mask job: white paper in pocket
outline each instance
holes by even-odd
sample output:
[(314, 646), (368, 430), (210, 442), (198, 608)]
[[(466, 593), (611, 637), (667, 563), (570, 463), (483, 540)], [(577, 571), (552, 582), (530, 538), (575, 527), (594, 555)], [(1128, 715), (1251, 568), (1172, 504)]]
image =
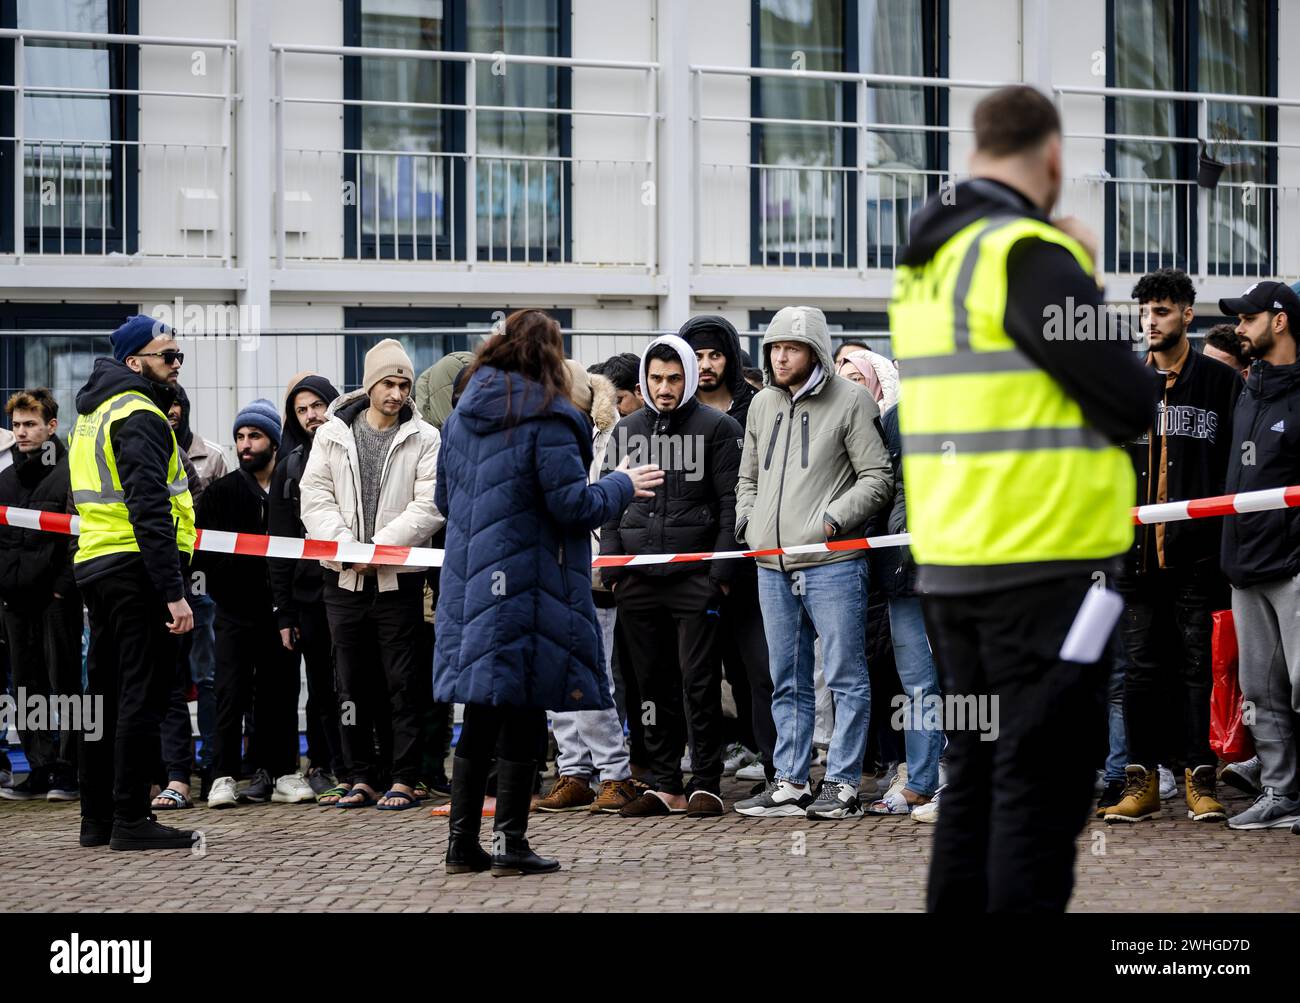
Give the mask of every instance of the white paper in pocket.
[(1115, 625), (1123, 609), (1123, 599), (1112, 590), (1089, 588), (1060, 650), (1058, 657), (1063, 661), (1090, 664), (1099, 660), (1109, 642)]

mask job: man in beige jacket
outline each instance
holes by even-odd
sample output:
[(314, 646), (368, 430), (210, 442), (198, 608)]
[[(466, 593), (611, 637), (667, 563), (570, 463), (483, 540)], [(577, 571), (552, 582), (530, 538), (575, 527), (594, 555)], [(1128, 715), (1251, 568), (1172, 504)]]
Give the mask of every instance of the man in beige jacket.
[[(736, 539), (754, 551), (861, 538), (868, 518), (893, 501), (893, 475), (875, 400), (866, 389), (836, 375), (825, 317), (820, 309), (798, 306), (781, 309), (771, 322), (761, 345), (767, 386), (753, 398), (748, 412), (736, 497)], [(768, 642), (777, 740), (774, 757), (775, 777), (764, 792), (735, 805), (739, 813), (758, 817), (803, 815), (815, 819), (844, 819), (861, 813), (857, 796), (870, 711), (870, 694), (865, 653), (867, 566), (862, 549), (758, 558), (759, 596)], [(827, 684), (835, 698), (835, 723), (821, 792), (815, 800), (808, 784), (814, 720), (814, 636), (820, 636)]]
[[(341, 808), (374, 806), (381, 783), (391, 788), (377, 800), (381, 810), (402, 810), (417, 805), (415, 790), (421, 779), (421, 717), (431, 698), (431, 667), (418, 659), (425, 567), (344, 564), (325, 560), (324, 597), (334, 648), (346, 776), (340, 781), (352, 791), (336, 803)], [(302, 521), (310, 538), (400, 546), (424, 546), (445, 521), (433, 502), (440, 434), (422, 418), (410, 396), (415, 374), (409, 357), (397, 341), (386, 338), (366, 353), (362, 388), (339, 397), (329, 406), (327, 422), (318, 429), (300, 487)], [(380, 739), (381, 755), (374, 755), (375, 737)]]

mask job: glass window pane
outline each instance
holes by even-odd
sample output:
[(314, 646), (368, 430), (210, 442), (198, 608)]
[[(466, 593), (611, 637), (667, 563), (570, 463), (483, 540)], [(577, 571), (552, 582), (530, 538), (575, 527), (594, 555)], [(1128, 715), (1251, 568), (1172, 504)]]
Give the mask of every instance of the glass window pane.
[[(38, 94), (24, 96), (24, 185), (26, 226), (54, 231), (56, 242), (59, 227), (98, 232), (112, 217), (112, 122), (109, 96), (103, 95)], [(31, 86), (71, 88), (108, 88), (112, 85), (108, 47), (91, 43), (29, 39), (24, 46), (24, 84)], [(16, 24), (22, 28), (101, 33), (109, 31), (109, 0), (71, 0), (55, 4), (40, 0), (18, 0)]]
[[(357, 172), (362, 233), (368, 236), (398, 237), (447, 238), (445, 205), (447, 159), (436, 155), (445, 150), (444, 112), (432, 107), (361, 107), (361, 149), (374, 152), (361, 157)], [(448, 45), (442, 0), (361, 0), (361, 46), (439, 51)], [(383, 58), (361, 58), (361, 95), (364, 99), (434, 105), (444, 102), (442, 64), (436, 61)]]

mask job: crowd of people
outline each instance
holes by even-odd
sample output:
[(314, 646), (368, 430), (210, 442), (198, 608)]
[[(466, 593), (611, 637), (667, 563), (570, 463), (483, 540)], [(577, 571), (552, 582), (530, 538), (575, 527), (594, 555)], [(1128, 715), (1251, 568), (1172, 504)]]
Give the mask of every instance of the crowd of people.
[[(710, 315), (587, 369), (565, 356), (559, 324), (541, 310), (516, 311), (474, 352), (451, 353), (419, 375), (399, 341), (383, 339), (366, 354), (361, 385), (345, 394), (316, 372), (294, 376), (282, 401), (251, 400), (231, 426), (238, 466), (227, 472), (221, 450), (195, 433), (174, 334), (148, 317), (129, 317), (79, 393), (70, 443), (60, 440), (58, 405), (42, 387), (13, 394), (0, 505), (80, 514), (81, 536), (0, 529), (0, 582), (11, 689), (103, 697), (108, 726), (98, 743), (52, 724), (20, 734), (31, 772), (0, 798), (81, 800), (81, 845), (133, 849), (189, 847), (191, 832), (161, 824), (164, 812), (278, 802), (397, 812), (448, 799), (448, 872), (545, 873), (561, 865), (532, 852), (525, 835), (530, 811), (708, 818), (726, 813), (725, 776), (747, 784), (729, 809), (748, 817), (939, 819), (931, 908), (1064, 907), (1086, 782), (1106, 823), (1151, 820), (1182, 790), (1189, 820), (1251, 830), (1300, 824), (1300, 529), (1291, 510), (1128, 527), (1129, 506), (1300, 484), (1300, 296), (1283, 282), (1260, 282), (1217, 306), (1230, 318), (1194, 347), (1195, 285), (1181, 270), (1159, 269), (1134, 287), (1147, 349), (1043, 340), (1041, 308), (1055, 298), (1100, 306), (1086, 231), (1047, 225), (1060, 132), (1051, 104), (1013, 87), (976, 111), (977, 177), (918, 216), (892, 305), (897, 361), (850, 340), (835, 346), (822, 310), (783, 307), (764, 332), (756, 371), (730, 321)], [(444, 550), (442, 567), (235, 555), (194, 546), (195, 529)], [(1232, 609), (1255, 759), (1221, 764), (1209, 745), (1213, 614)], [(951, 697), (993, 698), (992, 721), (919, 713)], [(981, 414), (952, 392), (961, 374), (983, 374)], [(914, 547), (860, 548), (843, 542), (912, 530)], [(1224, 782), (1253, 796), (1231, 819), (1216, 793)], [(299, 666), (307, 685), (305, 758), (299, 751)], [(1093, 591), (1118, 596), (1113, 616), (1093, 620)], [(1060, 641), (1076, 620), (1105, 626), (1090, 639)], [(83, 603), (90, 619), (84, 684), (81, 646)], [(491, 853), (479, 841), (483, 817), (495, 819)], [(198, 756), (186, 702), (198, 704)], [(699, 559), (744, 549), (756, 558)], [(553, 746), (555, 780), (541, 780)]]

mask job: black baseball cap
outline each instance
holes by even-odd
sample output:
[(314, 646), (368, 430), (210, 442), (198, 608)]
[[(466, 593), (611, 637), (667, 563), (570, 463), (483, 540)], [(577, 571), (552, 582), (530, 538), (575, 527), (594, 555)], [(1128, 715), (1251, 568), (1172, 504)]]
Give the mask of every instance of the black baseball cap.
[(1262, 281), (1252, 284), (1240, 297), (1219, 299), (1219, 310), (1227, 316), (1250, 315), (1265, 312), (1283, 312), (1287, 314), (1290, 329), (1294, 333), (1300, 333), (1300, 296), (1286, 283), (1275, 281)]

